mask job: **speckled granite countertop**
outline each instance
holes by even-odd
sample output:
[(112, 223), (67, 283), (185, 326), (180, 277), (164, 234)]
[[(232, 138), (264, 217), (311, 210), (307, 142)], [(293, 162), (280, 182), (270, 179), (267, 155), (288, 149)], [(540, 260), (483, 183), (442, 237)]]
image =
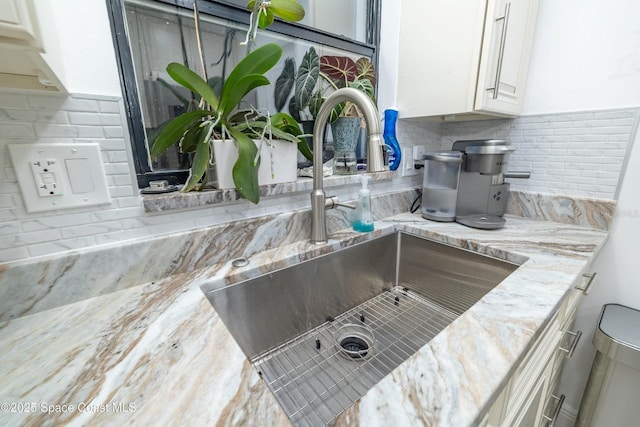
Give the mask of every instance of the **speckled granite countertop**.
[(1, 425), (127, 425), (289, 425), (288, 419), (206, 299), (199, 286), (214, 276), (217, 286), (291, 264), (356, 242), (400, 230), (520, 263), (521, 267), (425, 346), (370, 390), (364, 397), (338, 418), (337, 425), (472, 426), (486, 410), (509, 374), (604, 243), (608, 232), (579, 226), (508, 216), (506, 227), (496, 231), (473, 230), (456, 224), (430, 222), (408, 212), (376, 222), (376, 232), (365, 234), (340, 231), (327, 245), (313, 246), (306, 241), (291, 243), (251, 256), (252, 268), (235, 269), (225, 262), (136, 286), (0, 323), (0, 387), (2, 398)]

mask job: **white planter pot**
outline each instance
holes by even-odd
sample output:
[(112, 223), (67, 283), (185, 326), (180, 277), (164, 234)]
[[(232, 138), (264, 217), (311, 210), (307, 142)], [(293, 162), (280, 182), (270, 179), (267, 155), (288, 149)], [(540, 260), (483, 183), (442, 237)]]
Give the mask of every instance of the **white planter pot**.
[[(261, 159), (258, 174), (258, 181), (260, 185), (273, 184), (296, 181), (297, 177), (297, 145), (291, 142), (279, 140), (273, 140), (271, 147), (267, 141), (263, 142), (260, 153)], [(213, 140), (214, 155), (215, 157), (217, 182), (216, 187), (220, 189), (231, 189), (235, 188), (232, 176), (232, 172), (233, 166), (237, 160), (238, 156), (237, 148), (232, 140)], [(253, 140), (258, 148), (260, 145), (260, 141)]]

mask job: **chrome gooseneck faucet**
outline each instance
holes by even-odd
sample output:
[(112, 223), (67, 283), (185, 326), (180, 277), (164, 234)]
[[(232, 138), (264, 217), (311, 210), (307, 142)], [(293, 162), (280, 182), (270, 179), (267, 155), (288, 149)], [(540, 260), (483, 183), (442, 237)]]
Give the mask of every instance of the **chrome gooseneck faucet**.
[(342, 88), (332, 93), (322, 105), (317, 115), (313, 133), (313, 190), (311, 194), (311, 208), (312, 220), (311, 243), (323, 243), (327, 241), (326, 220), (326, 214), (325, 209), (330, 209), (340, 205), (335, 197), (331, 197), (328, 201), (323, 188), (323, 163), (322, 148), (324, 129), (331, 112), (336, 105), (345, 101), (350, 101), (358, 107), (364, 116), (368, 129), (367, 172), (377, 172), (385, 170), (385, 155), (386, 147), (383, 140), (377, 108), (368, 96), (359, 90), (352, 88)]

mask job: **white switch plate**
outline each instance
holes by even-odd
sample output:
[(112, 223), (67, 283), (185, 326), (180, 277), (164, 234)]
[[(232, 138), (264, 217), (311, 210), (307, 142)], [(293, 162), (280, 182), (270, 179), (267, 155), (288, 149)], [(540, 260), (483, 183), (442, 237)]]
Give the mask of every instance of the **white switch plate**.
[(414, 160), (412, 155), (413, 153), (412, 147), (402, 147), (402, 172), (401, 176), (410, 176), (415, 175), (418, 173), (415, 169), (414, 164)]
[[(8, 144), (9, 151), (26, 208), (28, 212), (38, 212), (61, 209), (107, 204), (111, 203), (101, 156), (99, 144), (95, 143), (61, 144), (24, 144)], [(83, 179), (82, 184), (77, 181)]]

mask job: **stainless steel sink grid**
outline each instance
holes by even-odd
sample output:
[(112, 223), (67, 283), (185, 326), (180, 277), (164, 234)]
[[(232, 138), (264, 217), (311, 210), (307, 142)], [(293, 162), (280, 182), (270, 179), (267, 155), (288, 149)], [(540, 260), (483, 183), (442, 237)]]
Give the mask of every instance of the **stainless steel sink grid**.
[(274, 272), (220, 289), (208, 290), (206, 283), (203, 288), (209, 300), (246, 355), (256, 368), (295, 426), (319, 426), (328, 424), (385, 376), (407, 359), (516, 269), (517, 265), (404, 233), (397, 233), (372, 240)]
[[(456, 314), (427, 300), (416, 293), (405, 288), (396, 287), (378, 296), (321, 325), (281, 346), (251, 360), (295, 426), (321, 426), (327, 424), (364, 394), (380, 380), (428, 342), (456, 318)], [(338, 329), (357, 323), (368, 326), (375, 338), (375, 343), (361, 359), (355, 357), (349, 360), (335, 342), (334, 335)]]

